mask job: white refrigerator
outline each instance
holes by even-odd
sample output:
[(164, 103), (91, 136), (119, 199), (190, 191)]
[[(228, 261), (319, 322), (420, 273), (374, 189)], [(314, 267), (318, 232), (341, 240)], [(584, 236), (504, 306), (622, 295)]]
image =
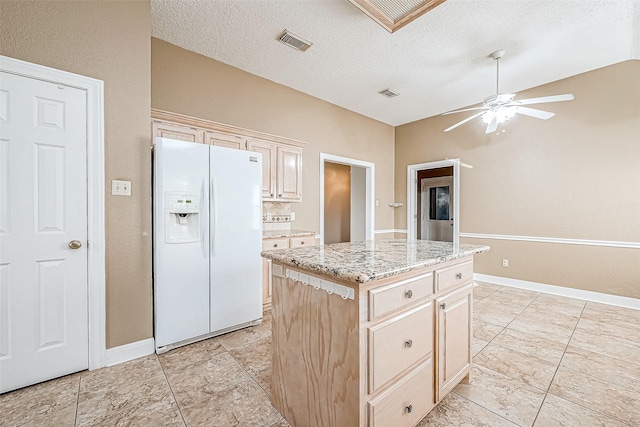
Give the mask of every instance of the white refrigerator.
[(156, 138), (154, 152), (153, 254), (154, 272), (154, 322), (156, 352), (161, 353), (178, 346), (261, 322), (262, 312), (261, 258), (262, 226), (261, 184), (262, 174), (262, 159), (259, 153), (161, 138)]

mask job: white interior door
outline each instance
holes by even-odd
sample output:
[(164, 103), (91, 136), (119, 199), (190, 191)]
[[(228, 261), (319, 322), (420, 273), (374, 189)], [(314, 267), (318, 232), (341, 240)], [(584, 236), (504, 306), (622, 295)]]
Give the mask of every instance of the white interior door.
[(2, 72), (0, 76), (0, 393), (88, 368), (87, 269), (87, 198), (86, 177), (87, 101), (84, 90)]

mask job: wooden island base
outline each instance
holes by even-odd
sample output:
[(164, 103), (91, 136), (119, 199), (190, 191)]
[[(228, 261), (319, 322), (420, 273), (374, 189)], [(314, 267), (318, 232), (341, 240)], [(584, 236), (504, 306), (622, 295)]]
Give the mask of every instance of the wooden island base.
[[(313, 273), (274, 261), (272, 306), (273, 326), (272, 399), (274, 405), (293, 427), (365, 427), (393, 427), (414, 426), (461, 381), (468, 382), (471, 367), (472, 307), (472, 255), (381, 279), (358, 283)], [(341, 285), (335, 290), (331, 284)]]

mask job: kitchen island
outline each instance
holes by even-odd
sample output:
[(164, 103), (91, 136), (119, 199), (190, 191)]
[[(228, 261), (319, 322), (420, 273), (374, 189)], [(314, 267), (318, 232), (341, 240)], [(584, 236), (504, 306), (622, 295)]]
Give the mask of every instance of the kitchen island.
[(262, 252), (262, 256), (272, 260), (272, 334), (272, 403), (292, 426), (399, 427), (416, 425), (459, 381), (468, 380), (471, 367), (473, 255), (489, 250), (488, 246), (456, 245), (447, 242), (382, 240), (339, 244)]

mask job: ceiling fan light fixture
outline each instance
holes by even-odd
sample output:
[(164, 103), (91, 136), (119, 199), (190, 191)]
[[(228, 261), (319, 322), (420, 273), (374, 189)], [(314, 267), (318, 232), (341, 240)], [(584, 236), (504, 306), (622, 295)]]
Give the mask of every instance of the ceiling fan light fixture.
[(499, 125), (514, 117), (517, 111), (517, 107), (513, 106), (508, 106), (506, 107), (500, 107), (486, 111), (481, 117), (484, 123), (487, 124), (491, 123), (495, 120)]

